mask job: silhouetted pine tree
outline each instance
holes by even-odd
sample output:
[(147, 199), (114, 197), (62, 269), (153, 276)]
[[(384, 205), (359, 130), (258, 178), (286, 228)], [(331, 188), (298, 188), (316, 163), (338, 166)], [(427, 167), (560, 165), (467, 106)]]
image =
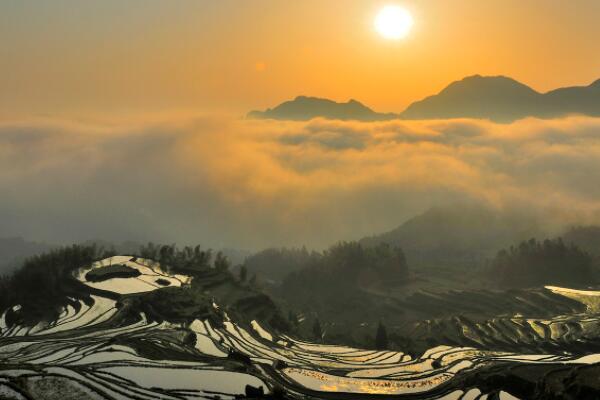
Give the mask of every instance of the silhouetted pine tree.
[(298, 323), (298, 320), (295, 314), (290, 310), (288, 314), (288, 320), (295, 325), (299, 324)]
[(377, 350), (384, 350), (388, 348), (388, 340), (387, 331), (383, 323), (381, 322), (380, 321), (377, 329), (375, 342)]
[(216, 255), (214, 262), (214, 268), (218, 270), (224, 271), (228, 270), (230, 265), (229, 261), (226, 256), (224, 256), (222, 252), (218, 252)]
[(313, 334), (316, 339), (321, 340), (322, 338), (322, 330), (320, 322), (318, 318), (317, 318), (314, 323), (313, 326)]
[(239, 276), (239, 278), (241, 282), (245, 282), (247, 279), (247, 271), (248, 273), (246, 266), (242, 265), (240, 269)]
[(257, 282), (257, 275), (255, 274), (253, 274), (249, 281), (249, 284), (252, 286), (256, 286)]

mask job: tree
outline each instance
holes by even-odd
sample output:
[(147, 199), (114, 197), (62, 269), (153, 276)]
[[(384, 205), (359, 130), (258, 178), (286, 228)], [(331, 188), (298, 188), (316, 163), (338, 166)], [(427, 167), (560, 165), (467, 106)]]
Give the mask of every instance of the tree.
[(300, 248), (272, 248), (261, 251), (246, 258), (244, 264), (248, 269), (259, 274), (262, 277), (276, 281), (281, 281), (290, 273), (310, 266), (316, 264), (321, 256), (321, 254), (316, 252), (310, 252), (304, 247)]
[(288, 314), (288, 320), (293, 324), (296, 326), (298, 326), (298, 319), (295, 313), (290, 310)]
[(69, 298), (75, 295), (67, 277), (79, 268), (87, 266), (98, 260), (114, 255), (94, 245), (87, 246), (79, 245), (74, 245), (53, 250), (46, 253), (28, 258), (21, 267), (10, 276), (3, 279), (0, 283), (0, 309), (4, 309), (10, 306), (18, 304), (22, 306), (20, 314), (24, 324), (37, 323), (41, 320), (52, 320), (57, 318), (62, 307), (66, 306), (70, 302)]
[(386, 350), (389, 346), (387, 332), (386, 328), (382, 322), (380, 321), (377, 329), (375, 341), (376, 348), (379, 350)]
[(152, 242), (150, 242), (146, 245), (142, 245), (139, 250), (139, 254), (142, 258), (150, 260), (158, 260), (158, 254), (160, 246), (156, 245)]
[(322, 340), (322, 336), (323, 336), (321, 325), (319, 319), (317, 318), (314, 323), (313, 326), (312, 330), (313, 332), (313, 336), (318, 340)]
[(244, 265), (242, 265), (239, 272), (239, 278), (241, 282), (246, 282), (247, 278), (247, 272), (248, 274), (247, 267)]
[(200, 269), (207, 269), (210, 267), (210, 263), (212, 258), (212, 249), (205, 250), (207, 251), (202, 250), (200, 245), (194, 246), (193, 255), (193, 263), (195, 268)]
[(591, 256), (574, 245), (567, 246), (561, 238), (553, 240), (546, 240), (542, 242), (533, 239), (521, 243), (517, 246), (512, 246), (508, 249), (501, 250), (494, 259), (490, 273), (490, 278), (504, 286), (515, 287), (526, 287), (546, 285), (585, 285), (593, 281), (593, 262)]
[(163, 268), (168, 269), (176, 265), (176, 258), (175, 256), (177, 251), (176, 247), (173, 243), (172, 245), (164, 245), (160, 247), (159, 254), (159, 262)]
[(282, 296), (288, 301), (303, 305), (305, 311), (317, 312), (323, 304), (343, 306), (349, 302), (359, 301), (361, 291), (356, 289), (366, 288), (376, 285), (383, 287), (391, 287), (403, 285), (408, 281), (409, 271), (405, 255), (401, 249), (385, 244), (369, 247), (364, 247), (358, 242), (340, 242), (317, 256), (305, 258), (306, 262), (297, 271), (290, 273), (283, 279), (281, 289)]
[(221, 271), (225, 271), (229, 269), (230, 265), (230, 263), (226, 256), (224, 256), (222, 252), (218, 252), (216, 255), (214, 262), (214, 268)]
[(252, 286), (256, 286), (257, 282), (257, 275), (254, 273), (251, 278), (250, 277), (249, 284)]
[[(139, 252), (141, 257), (147, 259), (159, 262), (163, 268), (171, 272), (175, 272), (180, 271), (185, 273), (186, 270), (205, 270), (211, 268), (212, 252), (210, 249), (203, 251), (200, 245), (193, 247), (187, 246), (180, 250), (175, 244), (171, 245), (158, 245), (151, 242), (146, 245), (140, 247)], [(219, 259), (219, 264), (223, 261)]]
[(367, 253), (360, 243), (356, 242), (341, 242), (330, 247), (325, 253), (326, 262), (328, 262), (332, 268), (354, 275), (368, 263), (367, 257)]

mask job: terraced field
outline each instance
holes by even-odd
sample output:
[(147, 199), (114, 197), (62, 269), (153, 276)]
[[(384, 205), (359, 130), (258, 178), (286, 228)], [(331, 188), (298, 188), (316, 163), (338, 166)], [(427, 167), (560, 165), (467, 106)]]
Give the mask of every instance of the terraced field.
[[(558, 387), (582, 394), (587, 383), (576, 384), (572, 371), (597, 372), (593, 364), (600, 361), (600, 349), (596, 350), (600, 316), (579, 301), (581, 296), (594, 297), (595, 293), (577, 292), (577, 299), (565, 297), (562, 288), (541, 289), (520, 300), (528, 314), (545, 313), (543, 319), (516, 315), (475, 322), (465, 316), (421, 321), (414, 334), (446, 341), (446, 345), (433, 347), (417, 357), (395, 351), (377, 351), (307, 342), (281, 333), (259, 320), (235, 319), (213, 299), (204, 313), (190, 322), (158, 320), (132, 308), (130, 299), (139, 294), (165, 290), (156, 280), (161, 278), (182, 291), (189, 290), (190, 277), (166, 273), (155, 263), (130, 257), (113, 257), (78, 271), (73, 277), (98, 292), (71, 299), (56, 321), (42, 322), (32, 327), (19, 325), (19, 304), (4, 311), (0, 318), (0, 399), (198, 399), (261, 398), (312, 398), (355, 399), (388, 396), (412, 398), (493, 399), (532, 398), (540, 394), (539, 379), (550, 379)], [(117, 264), (140, 270), (138, 277), (117, 277), (98, 282), (86, 282), (85, 277), (90, 270)], [(549, 309), (560, 310), (564, 315), (547, 316)], [(97, 294), (105, 292), (118, 300)]]
[[(585, 354), (591, 352), (600, 352), (600, 316), (594, 307), (600, 296), (600, 292), (548, 287), (532, 290), (525, 290), (502, 293), (481, 291), (473, 292), (452, 292), (441, 295), (420, 294), (418, 298), (422, 302), (415, 309), (425, 313), (424, 308), (430, 308), (429, 313), (441, 317), (421, 320), (410, 334), (414, 337), (457, 346), (468, 346), (499, 351), (505, 351), (530, 353), (542, 353), (567, 352), (575, 354)], [(408, 306), (412, 308), (416, 295), (407, 300)]]

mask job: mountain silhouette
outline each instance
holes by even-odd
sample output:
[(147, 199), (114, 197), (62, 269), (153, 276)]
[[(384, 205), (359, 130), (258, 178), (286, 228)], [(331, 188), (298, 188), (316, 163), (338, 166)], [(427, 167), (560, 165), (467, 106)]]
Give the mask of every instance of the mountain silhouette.
[(425, 266), (435, 266), (460, 267), (481, 265), (486, 259), (494, 256), (498, 250), (519, 241), (545, 234), (538, 227), (537, 219), (516, 213), (503, 212), (472, 202), (461, 202), (432, 208), (412, 218), (390, 231), (361, 239), (360, 243), (366, 246), (374, 246), (380, 243), (385, 243), (402, 248), (411, 264), (416, 267)]
[(413, 103), (401, 114), (379, 113), (354, 100), (344, 103), (339, 103), (326, 99), (302, 96), (265, 111), (253, 111), (248, 114), (249, 118), (288, 120), (309, 120), (317, 117), (330, 119), (370, 121), (397, 119), (439, 119), (462, 118), (485, 119), (505, 123), (528, 117), (547, 118), (555, 118), (573, 115), (600, 116), (600, 79), (588, 86), (567, 87), (541, 93), (511, 78), (503, 76), (487, 76), (474, 75), (452, 83), (437, 94)]
[(558, 89), (549, 92), (544, 95), (547, 113), (556, 115), (561, 113), (564, 114), (580, 114), (592, 116), (600, 116), (600, 79), (588, 86), (580, 87), (570, 87)]
[(331, 100), (313, 97), (301, 96), (297, 96), (294, 100), (285, 102), (273, 108), (262, 111), (253, 111), (248, 114), (248, 118), (261, 119), (292, 120), (304, 121), (319, 117), (329, 119), (369, 121), (388, 120), (398, 117), (394, 114), (385, 114), (376, 112), (356, 100), (351, 100), (345, 103), (339, 103)]
[(571, 87), (558, 89), (545, 93), (540, 93), (514, 79), (502, 76), (488, 77), (476, 75), (452, 83), (438, 94), (412, 104), (400, 115), (404, 119), (482, 118), (500, 122), (508, 122), (527, 117), (552, 118), (575, 114), (594, 116), (600, 116), (600, 80), (586, 87)]

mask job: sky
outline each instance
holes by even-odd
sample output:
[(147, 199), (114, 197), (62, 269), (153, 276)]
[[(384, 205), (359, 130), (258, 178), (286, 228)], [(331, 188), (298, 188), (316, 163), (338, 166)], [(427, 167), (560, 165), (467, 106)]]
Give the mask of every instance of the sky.
[(390, 42), (376, 33), (373, 22), (380, 9), (394, 1), (364, 0), (216, 0), (101, 0), (5, 0), (0, 5), (0, 237), (15, 236), (51, 243), (69, 243), (95, 239), (196, 243), (217, 248), (259, 249), (271, 246), (307, 246), (320, 249), (340, 240), (350, 240), (387, 231), (431, 207), (476, 204), (504, 212), (517, 211), (535, 216), (552, 233), (570, 225), (600, 223), (600, 191), (595, 183), (600, 166), (600, 118), (570, 117), (548, 120), (525, 119), (507, 125), (475, 120), (361, 122), (314, 120), (306, 122), (257, 121), (240, 118), (249, 110), (266, 108), (303, 94), (343, 101), (355, 98), (382, 112), (399, 112), (413, 101), (435, 93), (451, 82), (473, 74), (510, 76), (542, 91), (569, 85), (586, 85), (600, 78), (599, 0), (409, 0), (396, 2), (413, 14), (414, 28), (405, 39)]
[[(449, 83), (469, 75), (508, 75), (541, 91), (568, 85), (586, 85), (600, 77), (600, 54), (595, 43), (600, 34), (600, 2), (593, 0), (485, 0), (408, 0), (395, 2), (383, 0), (306, 0), (295, 2), (276, 0), (239, 1), (235, 0), (114, 0), (92, 1), (66, 0), (8, 0), (0, 3), (0, 117), (9, 118), (18, 115), (50, 115), (73, 116), (95, 114), (110, 115), (179, 110), (216, 111), (243, 115), (247, 110), (265, 108), (302, 94), (341, 100), (357, 99), (380, 111), (399, 112), (413, 101), (438, 92)], [(374, 30), (373, 21), (378, 11), (387, 4), (398, 4), (410, 10), (416, 22), (408, 38), (398, 41), (383, 40)]]

